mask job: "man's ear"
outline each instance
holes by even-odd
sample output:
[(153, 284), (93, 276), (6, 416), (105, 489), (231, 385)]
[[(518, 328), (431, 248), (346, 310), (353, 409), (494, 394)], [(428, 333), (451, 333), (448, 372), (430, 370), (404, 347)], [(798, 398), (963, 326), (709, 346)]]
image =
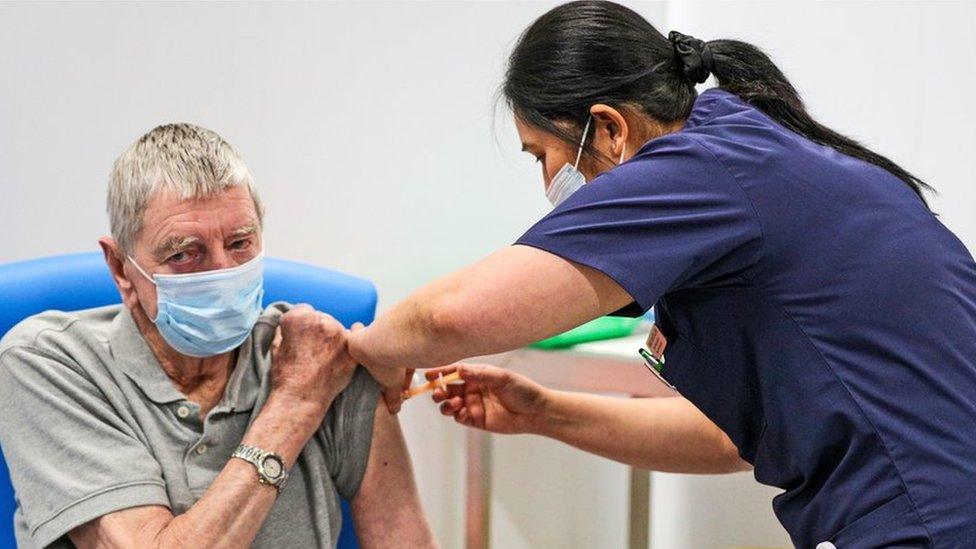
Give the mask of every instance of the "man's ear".
[(616, 164), (617, 159), (624, 151), (631, 129), (626, 118), (620, 110), (605, 104), (596, 104), (591, 107), (590, 113), (594, 120), (595, 126), (593, 144), (607, 155)]
[(124, 268), (126, 256), (116, 241), (107, 235), (98, 240), (111, 275), (119, 291), (123, 303), (127, 308), (131, 309), (138, 304), (138, 297), (133, 284), (127, 275)]

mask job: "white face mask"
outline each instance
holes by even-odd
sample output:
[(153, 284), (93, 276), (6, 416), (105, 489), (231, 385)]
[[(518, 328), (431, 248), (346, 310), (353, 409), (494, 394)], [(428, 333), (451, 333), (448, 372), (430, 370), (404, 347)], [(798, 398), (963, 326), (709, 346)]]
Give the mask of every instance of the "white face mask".
[[(546, 192), (547, 199), (556, 207), (563, 202), (586, 183), (584, 176), (578, 171), (578, 167), (586, 140), (592, 117), (587, 120), (584, 129), (577, 156), (574, 164), (566, 163), (553, 178)], [(618, 165), (622, 163), (626, 148), (625, 143), (618, 161)]]

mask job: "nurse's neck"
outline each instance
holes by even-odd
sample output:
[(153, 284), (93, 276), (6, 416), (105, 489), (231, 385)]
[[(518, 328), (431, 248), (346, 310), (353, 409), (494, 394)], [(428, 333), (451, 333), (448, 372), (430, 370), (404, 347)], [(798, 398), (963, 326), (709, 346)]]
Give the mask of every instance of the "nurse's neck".
[(650, 141), (667, 135), (681, 131), (685, 125), (687, 119), (682, 119), (671, 122), (661, 122), (646, 115), (633, 115), (626, 118), (630, 131), (627, 140), (627, 152), (624, 159), (628, 159)]
[(636, 146), (635, 151), (651, 140), (673, 133), (681, 131), (686, 123), (687, 119), (681, 119), (671, 122), (661, 122), (646, 116), (641, 116), (635, 125), (635, 144)]

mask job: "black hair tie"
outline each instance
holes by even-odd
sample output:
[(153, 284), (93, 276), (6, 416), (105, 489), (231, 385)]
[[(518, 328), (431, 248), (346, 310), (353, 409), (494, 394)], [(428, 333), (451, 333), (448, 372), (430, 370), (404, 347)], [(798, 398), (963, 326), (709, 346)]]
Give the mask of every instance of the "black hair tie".
[(694, 37), (675, 31), (670, 31), (668, 38), (672, 45), (676, 56), (681, 66), (683, 74), (687, 79), (695, 83), (704, 83), (713, 69), (713, 60), (712, 53), (707, 43)]

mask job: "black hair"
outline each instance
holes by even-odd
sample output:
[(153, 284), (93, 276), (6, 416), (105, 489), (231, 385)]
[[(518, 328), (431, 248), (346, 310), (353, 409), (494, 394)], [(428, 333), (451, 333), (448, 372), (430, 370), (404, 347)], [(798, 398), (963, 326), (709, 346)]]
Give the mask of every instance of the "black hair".
[[(636, 108), (657, 121), (667, 124), (688, 118), (697, 97), (695, 83), (704, 81), (709, 72), (716, 78), (719, 88), (735, 94), (793, 132), (847, 155), (881, 167), (903, 181), (925, 202), (922, 190), (932, 190), (927, 184), (885, 157), (814, 120), (807, 111), (797, 91), (771, 59), (757, 47), (737, 40), (702, 41), (676, 33), (667, 38), (641, 16), (629, 8), (604, 0), (580, 0), (557, 6), (540, 17), (521, 34), (510, 56), (502, 91), (509, 106), (521, 120), (568, 142), (579, 142), (580, 138), (559, 122), (582, 128), (589, 117), (589, 108), (595, 104)], [(593, 155), (594, 150), (587, 145), (586, 152)]]

